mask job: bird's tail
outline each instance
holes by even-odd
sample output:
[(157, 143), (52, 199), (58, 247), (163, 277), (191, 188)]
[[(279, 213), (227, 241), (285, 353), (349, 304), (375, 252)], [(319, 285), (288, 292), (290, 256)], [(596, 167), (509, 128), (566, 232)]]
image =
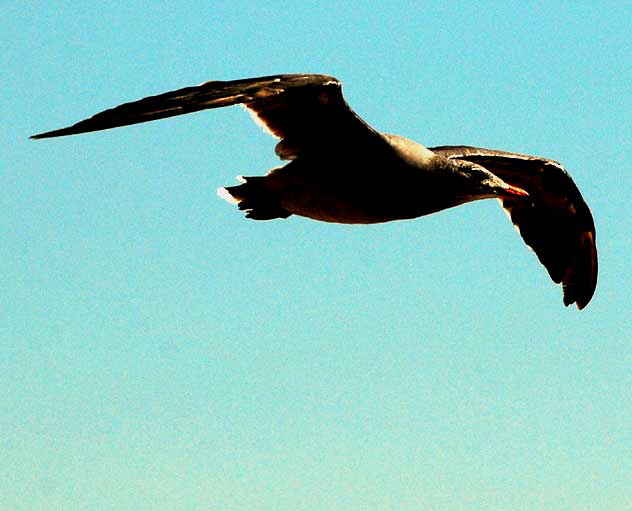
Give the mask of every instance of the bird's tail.
[(218, 195), (229, 202), (236, 203), (240, 210), (246, 211), (246, 217), (256, 220), (269, 220), (279, 218), (288, 218), (292, 213), (281, 206), (278, 198), (265, 184), (266, 176), (244, 177), (240, 177), (237, 178), (243, 182), (240, 185), (218, 188)]

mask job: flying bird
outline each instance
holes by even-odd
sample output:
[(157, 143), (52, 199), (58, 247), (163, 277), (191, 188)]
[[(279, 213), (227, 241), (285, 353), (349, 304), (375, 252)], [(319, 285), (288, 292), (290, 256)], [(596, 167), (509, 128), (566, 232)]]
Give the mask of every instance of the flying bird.
[(415, 218), (479, 199), (497, 198), (526, 243), (535, 253), (555, 283), (562, 283), (564, 304), (584, 308), (592, 298), (596, 287), (598, 267), (593, 217), (578, 188), (562, 165), (550, 159), (496, 150), (465, 146), (426, 147), (404, 137), (378, 132), (362, 120), (349, 106), (343, 97), (341, 82), (334, 77), (315, 74), (287, 74), (230, 81), (211, 81), (127, 103), (104, 111), (71, 126), (31, 136), (36, 139), (78, 134), (134, 124), (215, 108), (242, 104), (264, 128), (279, 139), (274, 152), (288, 164), (270, 170), (265, 176), (241, 177), (241, 184), (219, 189), (219, 195), (235, 203), (253, 220), (267, 220), (297, 215), (327, 222), (366, 224)]

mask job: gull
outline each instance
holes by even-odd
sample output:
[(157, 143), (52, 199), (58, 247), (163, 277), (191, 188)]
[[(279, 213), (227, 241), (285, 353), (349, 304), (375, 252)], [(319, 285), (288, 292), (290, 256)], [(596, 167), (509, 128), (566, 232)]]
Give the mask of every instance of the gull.
[[(594, 222), (589, 208), (571, 177), (561, 164), (550, 159), (510, 152), (466, 146), (441, 146), (428, 148), (404, 137), (380, 132), (372, 128), (351, 109), (343, 97), (341, 81), (333, 77), (317, 74), (284, 74), (228, 81), (211, 81), (130, 102), (104, 111), (68, 127), (33, 135), (33, 140), (102, 130), (186, 114), (202, 110), (241, 104), (251, 113), (255, 121), (280, 140), (275, 147), (276, 156), (289, 163), (272, 169), (264, 176), (241, 177), (241, 184), (218, 189), (219, 196), (237, 204), (252, 220), (269, 220), (297, 215), (320, 221), (351, 224), (367, 224), (416, 218), (476, 200), (492, 198), (498, 199), (525, 242), (535, 253), (553, 281), (563, 286), (563, 301), (566, 306), (574, 304), (581, 310), (590, 302), (596, 288), (598, 267)], [(485, 272), (495, 266), (488, 260)]]

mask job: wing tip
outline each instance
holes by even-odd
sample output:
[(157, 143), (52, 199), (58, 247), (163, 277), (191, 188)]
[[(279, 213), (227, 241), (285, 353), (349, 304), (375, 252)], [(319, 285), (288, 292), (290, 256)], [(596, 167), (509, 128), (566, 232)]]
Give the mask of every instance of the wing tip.
[(55, 136), (56, 135), (52, 134), (54, 132), (44, 132), (46, 133), (42, 133), (31, 135), (28, 139), (35, 140), (47, 138), (51, 138)]
[(582, 310), (589, 304), (595, 293), (598, 279), (598, 258), (594, 231), (585, 231), (580, 234), (580, 241), (578, 258), (563, 281), (564, 293), (564, 305), (569, 305), (575, 303), (578, 309)]
[(93, 131), (95, 130), (78, 129), (75, 125), (71, 126), (54, 130), (37, 134), (31, 135), (29, 139), (35, 140), (58, 137), (69, 135), (78, 134), (84, 133), (88, 131)]
[(588, 305), (592, 298), (594, 294), (595, 288), (590, 289), (590, 288), (582, 290), (576, 291), (570, 291), (565, 287), (564, 289), (563, 302), (566, 307), (575, 304), (578, 310), (582, 310)]

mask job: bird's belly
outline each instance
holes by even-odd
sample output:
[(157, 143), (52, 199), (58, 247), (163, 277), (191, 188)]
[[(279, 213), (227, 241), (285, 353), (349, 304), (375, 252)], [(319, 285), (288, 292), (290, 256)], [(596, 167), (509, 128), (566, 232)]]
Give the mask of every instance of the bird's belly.
[(294, 214), (316, 220), (327, 222), (349, 224), (367, 224), (378, 223), (396, 220), (396, 218), (391, 218), (381, 215), (377, 215), (348, 203), (335, 201), (327, 201), (326, 203), (316, 204), (297, 203), (285, 207)]
[[(379, 161), (343, 161), (334, 166), (320, 161), (307, 163), (298, 159), (283, 167), (273, 170), (266, 178), (268, 187), (276, 192), (282, 207), (294, 214), (321, 221), (351, 224), (371, 224), (413, 218), (437, 211), (447, 206), (438, 205), (433, 194), (427, 191), (430, 187), (422, 181), (423, 175), (415, 168)], [(388, 173), (383, 172), (383, 168), (388, 168)]]
[(415, 217), (419, 215), (405, 211), (396, 202), (389, 199), (388, 191), (373, 189), (337, 186), (327, 187), (303, 184), (303, 186), (295, 187), (283, 194), (281, 204), (288, 210), (297, 215), (321, 221), (350, 224), (366, 224), (379, 223)]

